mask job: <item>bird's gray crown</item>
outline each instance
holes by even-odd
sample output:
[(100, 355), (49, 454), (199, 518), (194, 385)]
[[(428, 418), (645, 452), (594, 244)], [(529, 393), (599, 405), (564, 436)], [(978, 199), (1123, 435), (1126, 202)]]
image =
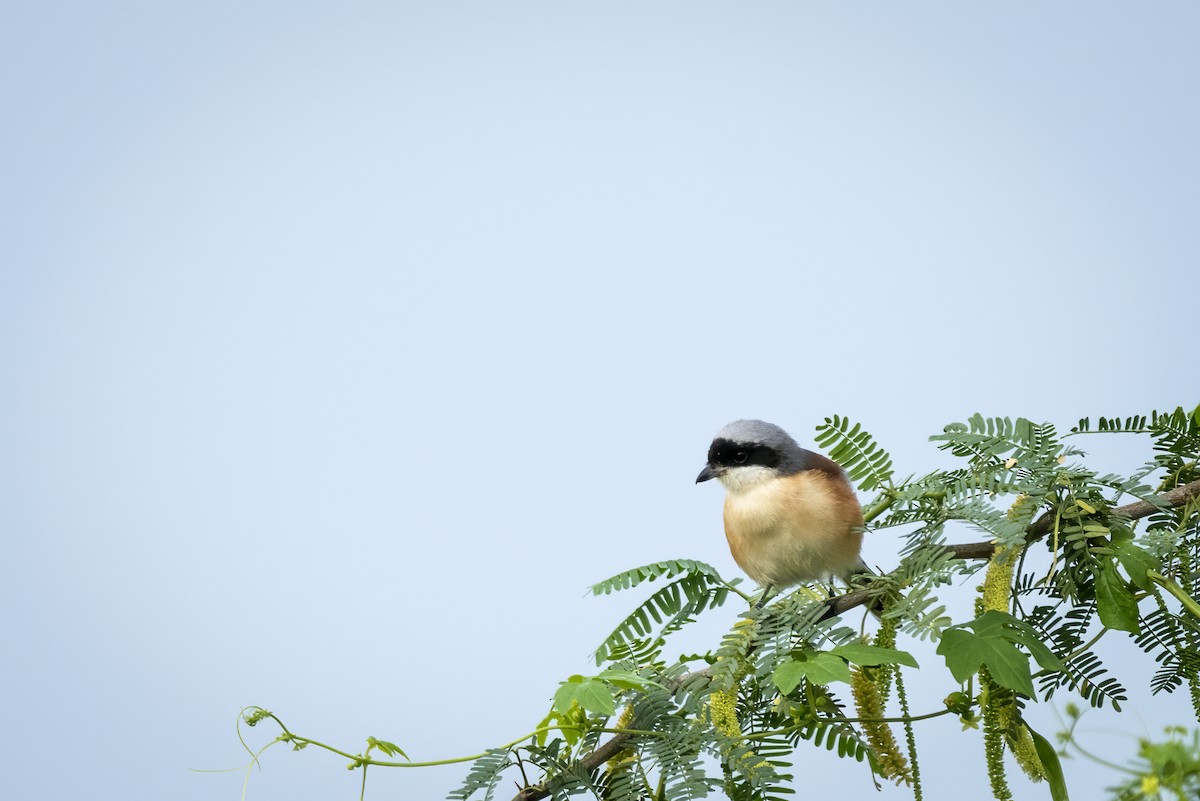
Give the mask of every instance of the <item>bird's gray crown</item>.
[(736, 420), (728, 424), (718, 432), (715, 438), (751, 445), (756, 444), (766, 445), (779, 450), (783, 450), (800, 447), (788, 433), (778, 426), (761, 420), (753, 419)]
[(710, 451), (710, 462), (722, 454), (731, 446), (739, 445), (759, 449), (769, 449), (774, 458), (770, 459), (771, 465), (785, 474), (798, 472), (808, 467), (810, 453), (801, 447), (788, 433), (778, 426), (761, 420), (751, 419), (731, 422), (719, 431), (714, 439), (713, 447)]

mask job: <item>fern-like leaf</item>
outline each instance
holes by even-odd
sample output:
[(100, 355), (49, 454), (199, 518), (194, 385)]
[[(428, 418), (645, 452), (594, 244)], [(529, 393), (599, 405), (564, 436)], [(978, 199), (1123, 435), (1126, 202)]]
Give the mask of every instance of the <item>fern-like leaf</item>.
[(994, 464), (1010, 453), (1012, 462), (1023, 467), (1044, 466), (1055, 462), (1064, 452), (1054, 427), (1048, 423), (1036, 424), (1025, 418), (1019, 418), (1015, 421), (1005, 417), (986, 418), (976, 413), (965, 423), (953, 423), (945, 426), (943, 434), (931, 436), (929, 440), (944, 443), (938, 447), (970, 460), (974, 468)]
[(722, 581), (716, 569), (706, 563), (695, 560), (681, 559), (656, 562), (624, 571), (591, 587), (593, 595), (609, 594), (616, 591), (632, 588), (646, 581), (652, 581), (661, 577), (669, 578), (683, 574), (702, 574), (710, 577), (719, 582)]
[(893, 475), (891, 458), (857, 422), (851, 427), (849, 419), (836, 415), (832, 418), (826, 418), (823, 424), (817, 426), (815, 442), (827, 451), (830, 457), (842, 467), (853, 481), (857, 482), (860, 489), (868, 491), (890, 483)]
[(873, 768), (877, 769), (873, 753), (861, 734), (851, 724), (836, 720), (822, 719), (810, 723), (796, 731), (794, 736), (796, 741), (806, 740), (816, 747), (822, 747), (829, 751), (836, 751), (839, 757), (852, 758), (859, 762), (870, 760)]
[(509, 750), (504, 748), (489, 750), (475, 760), (462, 785), (446, 797), (452, 801), (464, 801), (481, 789), (485, 791), (484, 798), (489, 800), (504, 770), (513, 764)]
[(1090, 433), (1149, 433), (1151, 430), (1147, 424), (1147, 417), (1134, 415), (1123, 419), (1118, 417), (1106, 418), (1102, 416), (1097, 418), (1095, 431), (1093, 431), (1090, 419), (1086, 417), (1080, 419), (1077, 425), (1071, 429), (1071, 434)]
[(682, 576), (661, 588), (635, 609), (612, 631), (596, 650), (595, 655), (597, 665), (624, 653), (623, 645), (647, 639), (657, 624), (662, 626), (659, 639), (679, 629), (697, 613), (724, 604), (730, 590), (713, 568), (703, 563), (681, 560), (659, 563), (622, 574), (592, 588), (598, 594), (612, 590), (606, 588), (615, 582), (619, 588), (624, 580), (639, 584), (647, 571), (650, 581), (660, 576), (674, 576), (680, 568), (688, 570)]

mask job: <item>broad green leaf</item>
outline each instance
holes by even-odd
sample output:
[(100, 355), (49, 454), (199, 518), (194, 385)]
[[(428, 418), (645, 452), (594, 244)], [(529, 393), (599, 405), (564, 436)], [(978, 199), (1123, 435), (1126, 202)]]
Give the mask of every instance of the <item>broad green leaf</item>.
[(1010, 614), (995, 610), (990, 610), (985, 612), (973, 621), (963, 624), (975, 631), (979, 635), (986, 638), (1004, 637), (1011, 639), (1009, 629), (1018, 621)]
[(998, 684), (1018, 691), (1032, 698), (1035, 694), (1028, 658), (1011, 642), (1001, 636), (985, 636), (974, 633), (964, 628), (953, 628), (944, 631), (936, 652), (946, 659), (947, 666), (957, 681), (962, 682), (979, 670), (980, 665), (986, 665), (993, 678)]
[(819, 684), (827, 684), (833, 681), (841, 681), (849, 683), (851, 678), (848, 664), (842, 659), (827, 653), (820, 653), (804, 663), (807, 667), (807, 675), (810, 681)]
[(1135, 634), (1139, 632), (1137, 603), (1132, 593), (1118, 574), (1112, 562), (1101, 561), (1096, 577), (1095, 588), (1098, 614), (1102, 624), (1111, 629), (1127, 631)]
[(578, 687), (585, 680), (583, 676), (579, 675), (573, 675), (563, 682), (555, 693), (553, 703), (553, 709), (561, 713), (568, 711), (575, 700)]
[(833, 681), (843, 681), (849, 683), (850, 679), (849, 667), (843, 659), (826, 652), (810, 652), (800, 659), (794, 659), (778, 666), (772, 676), (772, 680), (783, 693), (790, 693), (799, 683), (804, 677), (816, 684), (827, 684)]
[(1052, 801), (1070, 801), (1058, 753), (1049, 741), (1026, 724), (1034, 742), (1037, 755), (1045, 770), (1047, 782), (1049, 786)]
[(1131, 542), (1118, 542), (1114, 541), (1112, 545), (1115, 553), (1122, 566), (1130, 576), (1133, 583), (1141, 589), (1147, 591), (1152, 590), (1153, 583), (1146, 574), (1151, 571), (1158, 571), (1161, 566), (1160, 562), (1148, 552)]
[(547, 736), (549, 728), (554, 721), (558, 717), (558, 713), (552, 709), (537, 725), (538, 731), (535, 736), (535, 740), (539, 746), (544, 746)]
[(985, 652), (979, 644), (981, 638), (972, 632), (963, 628), (951, 628), (943, 631), (936, 653), (944, 657), (948, 668), (956, 680), (961, 683), (977, 672), (984, 660)]
[(569, 745), (574, 745), (584, 734), (587, 724), (586, 713), (579, 704), (573, 702), (567, 712), (561, 713), (553, 709), (548, 714), (538, 725), (538, 731), (535, 737), (539, 746), (545, 745), (549, 731), (554, 728), (561, 734)]
[(589, 680), (581, 684), (575, 698), (585, 710), (602, 715), (612, 715), (615, 711), (614, 695), (611, 689), (601, 681)]
[(1063, 663), (1041, 640), (1034, 637), (1019, 639), (1020, 643), (1026, 646), (1034, 658), (1043, 669), (1057, 671), (1062, 671), (1067, 668)]
[(1050, 670), (1062, 670), (1066, 667), (1043, 642), (1036, 631), (1028, 624), (1005, 612), (991, 610), (983, 614), (977, 620), (967, 624), (975, 629), (977, 633), (1000, 637), (1025, 646), (1042, 668)]
[(1003, 640), (988, 640), (991, 650), (984, 660), (994, 680), (1000, 685), (1020, 692), (1030, 697), (1036, 696), (1029, 664), (1029, 658), (1011, 643)]
[[(982, 637), (996, 639), (1026, 646), (1042, 668), (1052, 670), (1063, 670), (1065, 666), (1042, 641), (1038, 634), (1030, 625), (1006, 612), (991, 610), (965, 625), (973, 629)], [(1022, 665), (1017, 674), (1012, 674), (1005, 668), (1005, 664), (1015, 664), (1012, 653), (999, 648), (999, 656), (994, 664), (988, 663), (996, 679), (995, 670), (999, 669), (1008, 680), (997, 678), (998, 682), (1008, 687), (1026, 692), (1028, 671), (1028, 660), (1022, 655)]]
[(603, 715), (611, 715), (616, 710), (612, 690), (604, 683), (595, 679), (574, 675), (561, 684), (554, 697), (553, 709), (565, 714), (570, 710), (573, 702), (577, 702), (584, 710)]
[(831, 649), (830, 653), (841, 657), (856, 664), (867, 666), (876, 666), (886, 664), (900, 664), (915, 668), (920, 667), (914, 657), (908, 652), (874, 646), (863, 643), (851, 642)]
[(406, 759), (410, 759), (405, 752), (393, 743), (372, 737), (368, 737), (368, 748), (373, 747), (385, 754), (392, 757), (399, 755)]
[(772, 675), (772, 681), (784, 696), (791, 693), (805, 677), (806, 673), (802, 667), (804, 663), (795, 661), (788, 661), (780, 664), (776, 667)]
[(652, 687), (656, 688), (665, 689), (663, 685), (633, 672), (612, 670), (605, 670), (597, 674), (594, 678), (624, 690), (646, 690)]

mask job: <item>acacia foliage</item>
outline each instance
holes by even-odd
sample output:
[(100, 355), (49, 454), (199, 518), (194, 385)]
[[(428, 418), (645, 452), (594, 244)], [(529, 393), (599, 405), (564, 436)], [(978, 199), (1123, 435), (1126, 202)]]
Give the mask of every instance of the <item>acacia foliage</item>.
[[(565, 680), (534, 735), (480, 755), (451, 799), (492, 798), (504, 777), (518, 782), (517, 800), (581, 794), (610, 801), (702, 798), (716, 791), (735, 801), (780, 798), (793, 794), (791, 768), (796, 749), (816, 747), (911, 789), (920, 799), (920, 722), (936, 715), (957, 715), (968, 727), (981, 726), (993, 796), (1011, 799), (1003, 758), (1006, 752), (1056, 800), (1068, 797), (1055, 749), (1022, 715), (1027, 706), (1069, 693), (1091, 706), (1121, 708), (1126, 684), (1092, 650), (1102, 636), (1128, 636), (1158, 667), (1150, 685), (1153, 693), (1185, 691), (1200, 722), (1200, 516), (1200, 413), (1197, 409), (1080, 421), (1064, 437), (1052, 424), (976, 415), (929, 438), (960, 461), (956, 467), (897, 480), (891, 457), (862, 426), (837, 416), (818, 425), (815, 440), (844, 464), (850, 477), (870, 499), (864, 506), (867, 535), (889, 528), (901, 543), (897, 562), (879, 575), (858, 578), (848, 594), (836, 598), (819, 588), (800, 588), (757, 606), (756, 598), (703, 562), (670, 559), (625, 571), (592, 587), (595, 594), (652, 589), (596, 648), (597, 674)], [(1088, 468), (1080, 444), (1094, 435), (1144, 437), (1150, 457), (1124, 477)], [(733, 602), (740, 608), (736, 622), (710, 650), (669, 660), (664, 653), (668, 638), (712, 610)], [(918, 669), (944, 677), (946, 708), (914, 717), (906, 705), (904, 673)], [(982, 592), (972, 608), (950, 610), (939, 594), (941, 587), (974, 576)], [(940, 662), (919, 666), (903, 645), (906, 639), (932, 641)], [(868, 638), (858, 617), (867, 606), (881, 613)], [(982, 542), (948, 545), (948, 530), (960, 541), (968, 529)], [(368, 754), (351, 767), (374, 765)]]

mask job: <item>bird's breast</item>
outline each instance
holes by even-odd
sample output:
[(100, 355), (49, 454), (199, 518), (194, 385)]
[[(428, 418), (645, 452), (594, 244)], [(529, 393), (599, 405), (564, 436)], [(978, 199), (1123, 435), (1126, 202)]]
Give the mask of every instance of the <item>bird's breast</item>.
[(862, 514), (856, 498), (848, 485), (819, 471), (803, 471), (795, 475), (779, 477), (727, 495), (724, 510), (725, 530), (733, 558), (751, 578), (763, 585), (785, 586), (835, 575), (844, 575), (858, 564), (861, 541)]

